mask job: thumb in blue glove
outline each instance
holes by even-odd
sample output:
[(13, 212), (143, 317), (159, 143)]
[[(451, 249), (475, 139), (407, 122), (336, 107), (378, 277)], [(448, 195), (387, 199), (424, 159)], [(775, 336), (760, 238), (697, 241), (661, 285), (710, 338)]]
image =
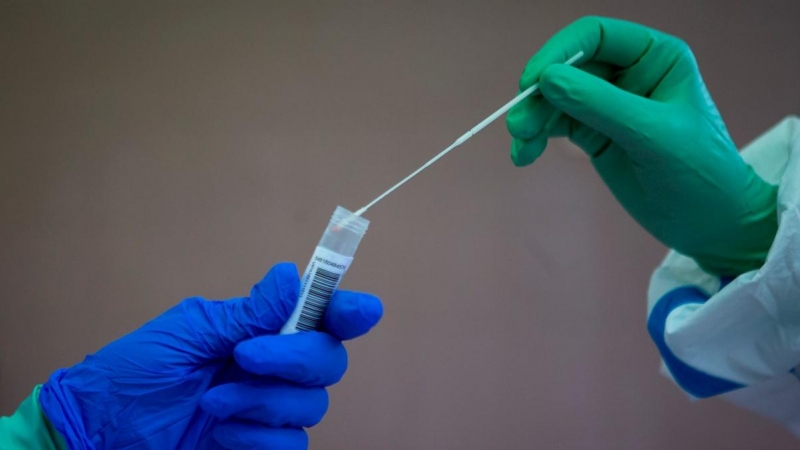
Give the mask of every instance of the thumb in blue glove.
[(73, 449), (183, 448), (190, 449), (249, 448), (306, 449), (308, 439), (303, 427), (315, 426), (326, 412), (328, 400), (325, 387), (335, 383), (343, 376), (347, 366), (347, 353), (340, 340), (358, 337), (376, 325), (382, 314), (382, 306), (378, 298), (371, 295), (339, 290), (331, 300), (325, 319), (325, 332), (309, 332), (292, 335), (276, 335), (295, 307), (299, 290), (299, 279), (294, 264), (277, 264), (251, 291), (250, 296), (226, 301), (208, 301), (197, 297), (187, 299), (137, 330), (108, 345), (76, 366), (55, 372), (41, 390), (39, 399), (44, 413)]

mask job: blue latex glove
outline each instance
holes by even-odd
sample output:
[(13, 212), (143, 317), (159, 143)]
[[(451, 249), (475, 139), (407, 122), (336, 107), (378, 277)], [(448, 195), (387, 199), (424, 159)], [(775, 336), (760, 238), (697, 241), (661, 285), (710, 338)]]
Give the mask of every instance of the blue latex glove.
[(378, 298), (367, 294), (339, 291), (333, 296), (325, 318), (325, 332), (307, 332), (290, 335), (276, 335), (293, 310), (297, 301), (300, 284), (296, 266), (285, 263), (274, 266), (264, 279), (253, 287), (250, 296), (221, 302), (189, 298), (137, 330), (110, 344), (72, 368), (55, 372), (43, 387), (39, 398), (43, 411), (56, 429), (64, 435), (71, 449), (307, 449), (309, 439), (303, 428), (317, 424), (327, 410), (328, 399), (325, 387), (338, 382), (347, 368), (347, 353), (340, 340), (354, 338), (365, 333), (378, 322), (382, 314), (382, 306)]

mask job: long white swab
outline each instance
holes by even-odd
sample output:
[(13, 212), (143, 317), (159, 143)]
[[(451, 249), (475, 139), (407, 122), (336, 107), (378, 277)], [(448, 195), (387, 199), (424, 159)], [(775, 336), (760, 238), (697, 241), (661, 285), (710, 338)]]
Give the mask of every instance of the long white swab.
[[(533, 93), (538, 89), (538, 82), (519, 94), (514, 98), (468, 131), (457, 139), (449, 146), (406, 177), (383, 193), (366, 205), (355, 212), (355, 216), (360, 216), (371, 207), (387, 196), (454, 149), (468, 140), (488, 125), (511, 109), (515, 105)], [(585, 52), (581, 51), (567, 60), (564, 64), (572, 65), (582, 57)]]

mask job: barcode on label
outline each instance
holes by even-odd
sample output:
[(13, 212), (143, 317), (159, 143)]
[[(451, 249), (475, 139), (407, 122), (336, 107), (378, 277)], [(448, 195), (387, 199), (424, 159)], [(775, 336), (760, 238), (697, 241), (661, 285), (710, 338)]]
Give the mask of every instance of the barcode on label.
[(318, 325), (337, 286), (341, 276), (341, 274), (329, 271), (318, 267), (309, 280), (311, 284), (308, 291), (306, 300), (299, 317), (296, 327), (298, 331), (308, 331), (317, 329)]

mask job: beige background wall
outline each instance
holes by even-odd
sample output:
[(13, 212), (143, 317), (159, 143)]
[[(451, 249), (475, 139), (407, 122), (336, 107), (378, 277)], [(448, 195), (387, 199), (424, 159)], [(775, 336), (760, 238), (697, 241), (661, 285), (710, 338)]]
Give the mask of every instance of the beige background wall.
[[(304, 265), (335, 205), (357, 208), (421, 163), (515, 93), (517, 78), (527, 58), (554, 32), (582, 14), (610, 15), (640, 21), (684, 37), (694, 47), (706, 80), (739, 146), (786, 115), (800, 111), (800, 2), (651, 0), (428, 2), (401, 1), (309, 2), (0, 2), (0, 413), (7, 413), (55, 368), (72, 364), (188, 295), (225, 298), (246, 293), (273, 263), (290, 259)], [(333, 388), (330, 415), (311, 432), (313, 449), (709, 449), (794, 448), (798, 443), (779, 427), (715, 399), (692, 404), (658, 372), (658, 356), (646, 333), (644, 297), (649, 274), (665, 250), (624, 215), (586, 161), (568, 142), (556, 142), (534, 167), (516, 170), (507, 158), (508, 137), (503, 124), (496, 124), (370, 212), (372, 226), (344, 285), (381, 294), (386, 306), (385, 320), (369, 337), (350, 344), (351, 368), (345, 380)]]

